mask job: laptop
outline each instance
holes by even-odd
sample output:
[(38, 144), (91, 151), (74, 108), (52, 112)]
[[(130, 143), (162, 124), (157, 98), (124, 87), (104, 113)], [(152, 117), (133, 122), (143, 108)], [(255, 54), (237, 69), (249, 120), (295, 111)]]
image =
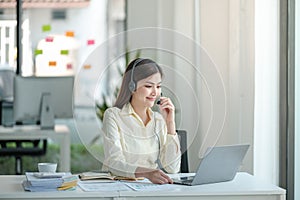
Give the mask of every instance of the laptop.
[(241, 145), (219, 146), (213, 147), (209, 147), (206, 151), (204, 156), (201, 160), (196, 173), (195, 176), (189, 176), (173, 179), (174, 184), (195, 185), (223, 182), (232, 180), (235, 176), (238, 171), (241, 164), (250, 145), (246, 144)]

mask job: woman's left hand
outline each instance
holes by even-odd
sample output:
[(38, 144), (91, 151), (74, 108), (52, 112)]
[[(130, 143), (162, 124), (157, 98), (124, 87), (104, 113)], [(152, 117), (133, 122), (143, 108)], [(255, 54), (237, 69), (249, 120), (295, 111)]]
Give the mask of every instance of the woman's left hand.
[(160, 100), (160, 106), (159, 104), (160, 111), (162, 115), (165, 120), (167, 125), (168, 133), (173, 134), (175, 134), (175, 108), (170, 98), (165, 97), (161, 97)]

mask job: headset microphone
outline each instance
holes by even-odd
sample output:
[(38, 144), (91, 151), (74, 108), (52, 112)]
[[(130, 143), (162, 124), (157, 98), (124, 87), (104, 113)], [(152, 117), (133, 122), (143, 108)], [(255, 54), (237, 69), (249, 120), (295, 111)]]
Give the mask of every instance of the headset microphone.
[[(156, 103), (158, 105), (160, 105), (161, 102), (160, 97)], [(161, 95), (159, 96), (162, 96), (162, 92)]]

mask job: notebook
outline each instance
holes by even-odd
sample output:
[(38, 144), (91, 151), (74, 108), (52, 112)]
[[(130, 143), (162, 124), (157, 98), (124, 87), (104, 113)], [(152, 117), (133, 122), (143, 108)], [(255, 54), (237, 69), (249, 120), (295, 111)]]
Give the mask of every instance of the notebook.
[(206, 152), (199, 165), (195, 176), (191, 176), (181, 177), (177, 179), (173, 179), (174, 184), (195, 185), (223, 182), (232, 180), (234, 178), (240, 167), (247, 151), (248, 151), (250, 145), (246, 144), (241, 145), (219, 146), (213, 147), (209, 147)]

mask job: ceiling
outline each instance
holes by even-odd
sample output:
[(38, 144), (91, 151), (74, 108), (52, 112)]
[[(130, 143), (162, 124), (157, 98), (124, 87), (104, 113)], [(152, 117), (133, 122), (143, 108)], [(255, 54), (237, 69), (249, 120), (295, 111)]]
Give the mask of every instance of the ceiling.
[[(21, 6), (24, 8), (79, 8), (88, 6), (90, 2), (90, 0), (22, 0), (23, 5)], [(18, 0), (0, 0), (0, 8), (15, 8), (16, 6), (16, 1)]]

